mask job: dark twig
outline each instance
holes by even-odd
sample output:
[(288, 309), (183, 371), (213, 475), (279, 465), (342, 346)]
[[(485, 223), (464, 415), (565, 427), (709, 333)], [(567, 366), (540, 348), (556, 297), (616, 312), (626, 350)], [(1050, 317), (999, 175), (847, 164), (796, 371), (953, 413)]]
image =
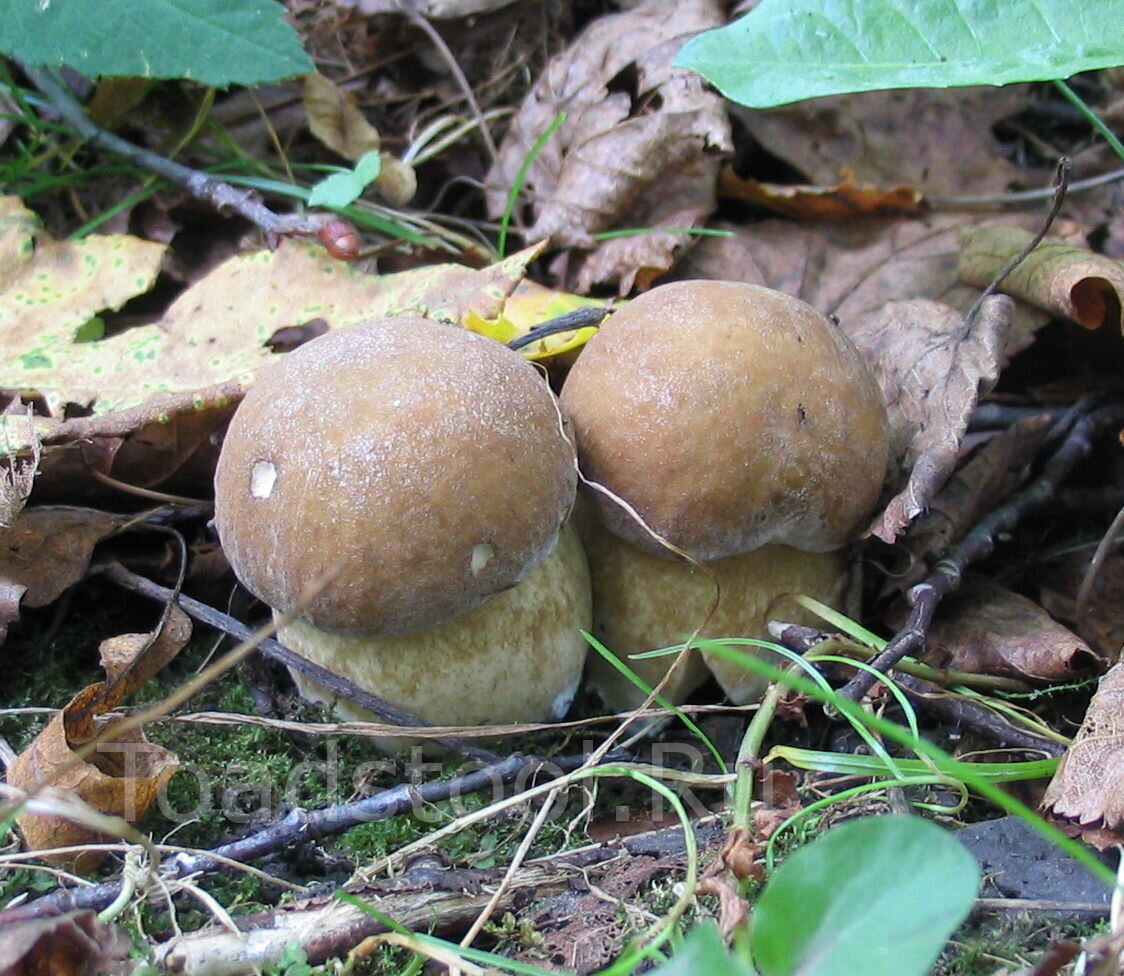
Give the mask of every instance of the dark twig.
[(604, 307), (583, 307), (546, 321), (534, 327), (527, 333), (512, 340), (507, 344), (511, 349), (518, 350), (549, 336), (588, 327), (597, 327), (612, 310)]
[(1041, 406), (1028, 407), (1007, 405), (994, 402), (989, 402), (978, 405), (969, 419), (968, 430), (972, 432), (1004, 430), (1020, 421), (1031, 417), (1048, 416), (1052, 422), (1060, 420), (1064, 413), (1064, 409)]
[[(384, 820), (409, 812), (420, 806), (514, 783), (525, 789), (537, 774), (560, 775), (578, 769), (588, 758), (582, 754), (549, 759), (517, 755), (452, 778), (420, 784), (401, 784), (360, 800), (311, 811), (296, 808), (271, 826), (202, 854), (178, 853), (161, 860), (157, 874), (166, 881), (230, 870), (230, 860), (245, 863), (292, 848), (307, 841), (340, 834), (361, 824)], [(0, 926), (78, 909), (103, 910), (121, 894), (122, 882), (114, 881), (71, 889), (60, 889), (33, 901), (0, 912)], [(620, 750), (611, 761), (631, 761), (630, 755)]]
[(1075, 607), (1075, 630), (1083, 638), (1089, 641), (1091, 634), (1088, 624), (1089, 609), (1094, 586), (1098, 577), (1102, 571), (1111, 551), (1115, 546), (1121, 533), (1124, 529), (1124, 506), (1117, 513), (1097, 547), (1078, 589)]
[(88, 117), (65, 85), (51, 71), (24, 66), (23, 71), (64, 120), (92, 145), (123, 157), (184, 189), (196, 198), (210, 203), (218, 209), (236, 212), (258, 227), (272, 239), (288, 234), (314, 235), (325, 221), (333, 219), (332, 214), (278, 214), (263, 204), (252, 191), (238, 189), (210, 175), (187, 167), (127, 141), (101, 128)]
[[(334, 694), (383, 717), (391, 724), (415, 728), (424, 728), (429, 724), (407, 711), (365, 691), (338, 675), (308, 660), (271, 638), (264, 638), (258, 648), (264, 656), (296, 670), (327, 688)], [(181, 609), (200, 622), (240, 640), (249, 640), (253, 635), (252, 629), (224, 613), (183, 594), (176, 594), (171, 590), (133, 573), (116, 562), (95, 567), (92, 571), (104, 576), (126, 589), (158, 601), (170, 602), (174, 596)], [(433, 740), (451, 751), (487, 763), (498, 762), (500, 756), (458, 737), (442, 737)]]
[(981, 294), (965, 316), (965, 323), (972, 323), (987, 298), (996, 292), (1004, 280), (1017, 266), (1023, 262), (1045, 237), (1061, 209), (1068, 187), (1071, 164), (1069, 158), (1063, 157), (1058, 162), (1055, 179), (1055, 186), (1051, 206), (1043, 223), (1031, 241), (1000, 270)]
[[(1075, 423), (1063, 442), (1030, 485), (1015, 494), (1004, 504), (987, 515), (961, 540), (947, 549), (934, 567), (929, 577), (909, 590), (907, 598), (912, 608), (905, 624), (870, 664), (883, 674), (906, 655), (918, 656), (923, 647), (936, 608), (945, 596), (957, 590), (967, 567), (991, 554), (999, 538), (1014, 528), (1020, 520), (1052, 499), (1061, 483), (1079, 462), (1091, 453), (1096, 438), (1106, 430), (1124, 423), (1124, 405), (1113, 405), (1087, 414)], [(867, 693), (876, 679), (870, 672), (861, 671), (838, 692), (845, 697), (856, 702)]]
[(970, 730), (1002, 748), (1034, 751), (1050, 757), (1060, 757), (1067, 749), (1062, 743), (1022, 730), (1004, 719), (993, 710), (961, 696), (949, 694), (938, 686), (910, 675), (897, 674), (895, 680), (913, 702), (928, 712), (937, 715), (955, 727)]
[[(958, 727), (969, 729), (1001, 748), (1034, 750), (1050, 756), (1062, 755), (1064, 747), (1058, 742), (1035, 735), (1012, 724), (984, 705), (962, 696), (947, 693), (944, 688), (937, 684), (899, 670), (895, 676), (895, 682), (916, 705)], [(829, 645), (839, 639), (834, 633), (795, 624), (779, 623), (770, 625), (770, 632), (782, 645), (803, 655), (813, 647), (823, 644)]]

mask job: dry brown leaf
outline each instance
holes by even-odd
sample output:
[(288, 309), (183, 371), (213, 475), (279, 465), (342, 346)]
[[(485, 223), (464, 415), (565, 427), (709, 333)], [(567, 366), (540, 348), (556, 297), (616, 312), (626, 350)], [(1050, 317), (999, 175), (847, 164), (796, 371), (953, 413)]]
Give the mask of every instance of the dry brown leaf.
[(122, 517), (90, 509), (60, 506), (43, 506), (23, 510), (9, 527), (0, 529), (0, 644), (4, 638), (8, 624), (18, 617), (20, 603), (29, 607), (41, 607), (52, 602), (85, 574), (94, 545), (117, 530), (124, 521)]
[[(1091, 330), (1106, 325), (1118, 331), (1121, 327), (1121, 302), (1124, 295), (1124, 266), (1120, 262), (1064, 241), (1047, 237), (1011, 273), (1001, 285), (1003, 291), (1058, 316), (1072, 320)], [(983, 288), (1012, 259), (1030, 243), (1032, 234), (1014, 227), (988, 226), (964, 232), (958, 274), (966, 282)]]
[(1086, 643), (1052, 618), (1036, 603), (986, 578), (973, 576), (966, 579), (960, 592), (945, 600), (929, 632), (925, 661), (933, 666), (977, 674), (998, 675), (1039, 682), (1071, 681), (1078, 675), (1099, 669), (1100, 659)]
[(152, 90), (151, 80), (143, 77), (102, 77), (97, 82), (92, 96), (86, 104), (85, 109), (91, 120), (104, 129), (116, 131), (141, 104)]
[[(149, 742), (140, 728), (114, 735), (114, 726), (124, 721), (101, 718), (175, 656), (191, 636), (190, 620), (177, 608), (173, 608), (155, 635), (142, 634), (126, 635), (103, 642), (101, 653), (109, 680), (85, 688), (59, 712), (16, 759), (8, 771), (8, 784), (30, 793), (44, 784), (71, 791), (94, 810), (135, 824), (151, 806), (180, 763), (173, 753)], [(29, 850), (86, 844), (106, 839), (101, 832), (75, 820), (46, 813), (25, 812), (16, 820)], [(68, 854), (50, 858), (83, 873), (93, 869), (101, 861), (101, 853), (87, 852), (80, 855)], [(80, 760), (77, 751), (99, 737), (102, 741), (91, 755)]]
[(961, 439), (979, 396), (997, 380), (1005, 336), (1010, 324), (1011, 302), (1004, 296), (993, 296), (984, 303), (974, 321), (967, 325), (959, 312), (944, 304), (927, 300), (886, 304), (880, 316), (848, 332), (873, 367), (887, 403), (893, 448), (905, 461), (910, 474), (906, 486), (891, 501), (869, 531), (887, 542), (893, 542), (929, 504), (956, 467)]
[(1042, 579), (1042, 587), (1039, 595), (1043, 606), (1053, 615), (1076, 627), (1084, 638), (1103, 656), (1114, 659), (1118, 657), (1124, 644), (1124, 555), (1117, 553), (1109, 555), (1099, 569), (1090, 590), (1085, 620), (1079, 623), (1077, 617), (1076, 598), (1089, 567), (1092, 554), (1087, 549), (1073, 554), (1058, 566), (1048, 567)]
[(751, 178), (742, 180), (728, 164), (721, 169), (718, 194), (760, 206), (796, 220), (838, 220), (870, 215), (885, 216), (918, 213), (922, 205), (922, 195), (911, 186), (899, 185), (886, 189), (865, 183), (859, 184), (850, 170), (844, 168), (842, 181), (832, 186), (788, 185), (760, 182)]
[(903, 574), (896, 574), (887, 579), (887, 588), (904, 591), (928, 575), (930, 565), (949, 545), (958, 540), (986, 513), (1001, 503), (1020, 484), (1053, 425), (1047, 416), (1034, 416), (1019, 421), (978, 448), (964, 465), (957, 469), (930, 504), (928, 511), (915, 522), (902, 544), (911, 557), (911, 563)]
[(377, 128), (370, 123), (357, 105), (354, 95), (340, 88), (322, 74), (314, 72), (304, 76), (302, 98), (307, 115), (310, 130), (323, 144), (351, 162), (355, 162), (368, 152), (381, 149), (381, 138)]
[(0, 932), (0, 976), (90, 976), (110, 972), (120, 974), (131, 972), (134, 967), (129, 964), (130, 941), (119, 929), (101, 922), (93, 911), (80, 911), (65, 915), (14, 923)]
[[(354, 163), (366, 154), (381, 149), (381, 137), (376, 127), (368, 121), (351, 93), (344, 90), (319, 73), (311, 73), (305, 76), (302, 97), (311, 131), (321, 142), (344, 158)], [(383, 151), (380, 155), (381, 169), (373, 184), (385, 198), (397, 206), (405, 205), (416, 194), (417, 180), (413, 167)]]
[(731, 113), (745, 124), (751, 135), (769, 152), (796, 167), (812, 184), (834, 185), (844, 168), (852, 170), (859, 182), (887, 186), (910, 184), (925, 194), (965, 195), (1003, 192), (1024, 173), (1001, 156), (1000, 147), (991, 130), (993, 122), (1022, 108), (1028, 99), (1029, 86), (1013, 85), (999, 88), (926, 89), (859, 93), (814, 99), (763, 111), (733, 106)]
[[(718, 225), (733, 232), (733, 237), (704, 239), (684, 258), (675, 276), (742, 280), (783, 290), (838, 318), (845, 332), (862, 328), (866, 320), (879, 316), (886, 302), (926, 298), (938, 300), (966, 312), (979, 296), (979, 289), (961, 284), (955, 275), (959, 251), (958, 229), (964, 224), (964, 216), (938, 215), (916, 220), (890, 220), (858, 217), (842, 222), (794, 223), (773, 218), (747, 226)], [(1050, 319), (1048, 315), (1019, 302), (1004, 354), (1009, 357), (1029, 344), (1035, 331)], [(1005, 218), (1018, 222), (1026, 218)]]
[(1042, 801), (1044, 810), (1056, 817), (1089, 827), (1102, 827), (1118, 831), (1124, 828), (1124, 664), (1116, 664), (1103, 678), (1090, 704), (1082, 726), (1048, 786)]
[[(290, 240), (274, 250), (241, 254), (222, 263), (182, 293), (157, 323), (137, 326), (99, 341), (75, 344), (71, 333), (57, 326), (57, 309), (47, 308), (34, 315), (7, 319), (0, 308), (0, 343), (28, 353), (0, 361), (0, 386), (39, 398), (53, 416), (34, 418), (34, 431), (48, 448), (69, 445), (71, 450), (47, 452), (37, 484), (37, 498), (50, 498), (53, 491), (70, 493), (90, 481), (89, 468), (133, 484), (152, 486), (179, 472), (192, 490), (191, 470), (203, 471), (214, 450), (209, 438), (228, 417), (257, 370), (275, 357), (268, 344), (277, 331), (318, 318), (335, 328), (380, 315), (411, 312), (462, 324), (470, 313), (489, 320), (498, 317), (508, 296), (540, 249), (531, 248), (479, 271), (457, 265), (435, 265), (397, 274), (373, 276), (328, 256), (321, 248)], [(19, 203), (0, 199), (0, 208), (14, 214), (2, 243), (37, 253), (45, 237)], [(0, 449), (20, 450), (30, 439), (24, 416), (0, 415)], [(92, 408), (93, 415), (64, 419), (68, 402)], [(105, 289), (95, 288), (95, 300), (79, 309), (86, 317), (99, 309)], [(45, 346), (50, 356), (34, 354)]]
[(625, 292), (641, 270), (647, 280), (670, 267), (676, 253), (690, 241), (686, 234), (661, 234), (596, 243), (592, 235), (610, 228), (698, 226), (713, 212), (719, 158), (731, 150), (730, 132), (723, 101), (692, 72), (671, 68), (672, 59), (687, 38), (724, 22), (717, 0), (645, 0), (632, 9), (594, 19), (567, 50), (553, 59), (517, 112), (487, 180), (489, 210), (494, 217), (504, 213), (508, 194), (533, 147), (561, 112), (566, 118), (532, 163), (523, 188), (536, 215), (527, 240), (551, 239), (556, 246), (598, 249), (574, 275), (579, 292), (597, 282), (619, 280)]

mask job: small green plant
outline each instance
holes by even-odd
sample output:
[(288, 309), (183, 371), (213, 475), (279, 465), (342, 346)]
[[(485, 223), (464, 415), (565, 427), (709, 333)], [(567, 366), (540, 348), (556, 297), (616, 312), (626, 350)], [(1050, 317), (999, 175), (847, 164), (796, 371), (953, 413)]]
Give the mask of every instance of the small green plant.
[(266, 966), (264, 971), (267, 976), (311, 976), (316, 971), (308, 962), (307, 953), (298, 945), (294, 943), (286, 947), (282, 955), (275, 963)]
[(311, 188), (307, 202), (311, 206), (321, 206), (339, 209), (350, 205), (360, 197), (368, 186), (377, 179), (381, 171), (381, 156), (378, 150), (372, 150), (361, 157), (352, 169), (338, 168)]

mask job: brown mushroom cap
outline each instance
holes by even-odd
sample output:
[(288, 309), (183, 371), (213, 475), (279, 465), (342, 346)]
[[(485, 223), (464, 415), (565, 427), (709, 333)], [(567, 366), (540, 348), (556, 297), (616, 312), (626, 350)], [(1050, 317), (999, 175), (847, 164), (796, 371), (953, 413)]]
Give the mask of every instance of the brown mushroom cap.
[(288, 611), (312, 585), (336, 573), (301, 615), (317, 628), (352, 634), (398, 634), (426, 627), (478, 606), (491, 595), (513, 586), (550, 551), (573, 502), (576, 479), (573, 450), (562, 429), (556, 401), (539, 373), (520, 356), (491, 339), (417, 316), (376, 320), (327, 333), (290, 353), (261, 375), (240, 406), (227, 433), (216, 472), (216, 525), (229, 561), (246, 587), (275, 609)]
[[(583, 350), (562, 388), (561, 403), (572, 424), (583, 473), (630, 503), (653, 530), (698, 559), (715, 559), (775, 542), (814, 552), (833, 549), (852, 539), (868, 518), (880, 492), (888, 457), (886, 411), (880, 391), (865, 361), (840, 329), (806, 303), (774, 290), (738, 282), (691, 280), (660, 286), (638, 297), (611, 317)], [(595, 495), (600, 517), (615, 533), (652, 552), (667, 552), (614, 501)]]

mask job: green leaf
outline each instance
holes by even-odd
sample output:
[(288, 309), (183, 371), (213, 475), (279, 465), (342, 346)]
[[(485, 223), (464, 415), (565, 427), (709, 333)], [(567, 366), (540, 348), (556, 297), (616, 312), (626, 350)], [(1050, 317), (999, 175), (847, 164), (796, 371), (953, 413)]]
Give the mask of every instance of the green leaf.
[(340, 208), (347, 206), (356, 200), (362, 193), (365, 185), (359, 176), (350, 169), (329, 175), (311, 188), (308, 198), (309, 206)]
[(308, 197), (308, 205), (313, 206), (321, 206), (340, 209), (348, 206), (361, 196), (369, 184), (376, 179), (381, 171), (381, 155), (376, 149), (365, 154), (357, 161), (353, 170), (341, 170), (323, 179), (312, 187)]
[(56, 67), (67, 65), (89, 76), (133, 76), (155, 78), (185, 78), (216, 86), (235, 84), (252, 85), (310, 72), (314, 68), (293, 30), (284, 20), (284, 7), (273, 0), (0, 0), (0, 51), (32, 67)]
[(381, 172), (382, 159), (379, 150), (371, 150), (366, 153), (355, 163), (354, 168), (355, 173), (363, 182), (365, 187), (377, 179)]
[(680, 948), (671, 959), (649, 972), (649, 976), (694, 976), (701, 973), (721, 974), (725, 976), (753, 976), (753, 970), (727, 949), (715, 925), (709, 922), (698, 925), (687, 934)]
[(878, 0), (763, 0), (755, 9), (730, 25), (694, 36), (680, 51), (675, 65), (696, 70), (731, 99), (749, 106), (764, 108), (820, 96), (883, 89), (1007, 84), (1015, 82), (1063, 79), (1075, 73), (1124, 64), (1124, 0)]
[(917, 817), (886, 816), (859, 819), (845, 823), (789, 857), (769, 881), (754, 910), (751, 943), (754, 961), (764, 976), (926, 976), (946, 940), (972, 907), (980, 879), (979, 867), (965, 848), (940, 826)]

